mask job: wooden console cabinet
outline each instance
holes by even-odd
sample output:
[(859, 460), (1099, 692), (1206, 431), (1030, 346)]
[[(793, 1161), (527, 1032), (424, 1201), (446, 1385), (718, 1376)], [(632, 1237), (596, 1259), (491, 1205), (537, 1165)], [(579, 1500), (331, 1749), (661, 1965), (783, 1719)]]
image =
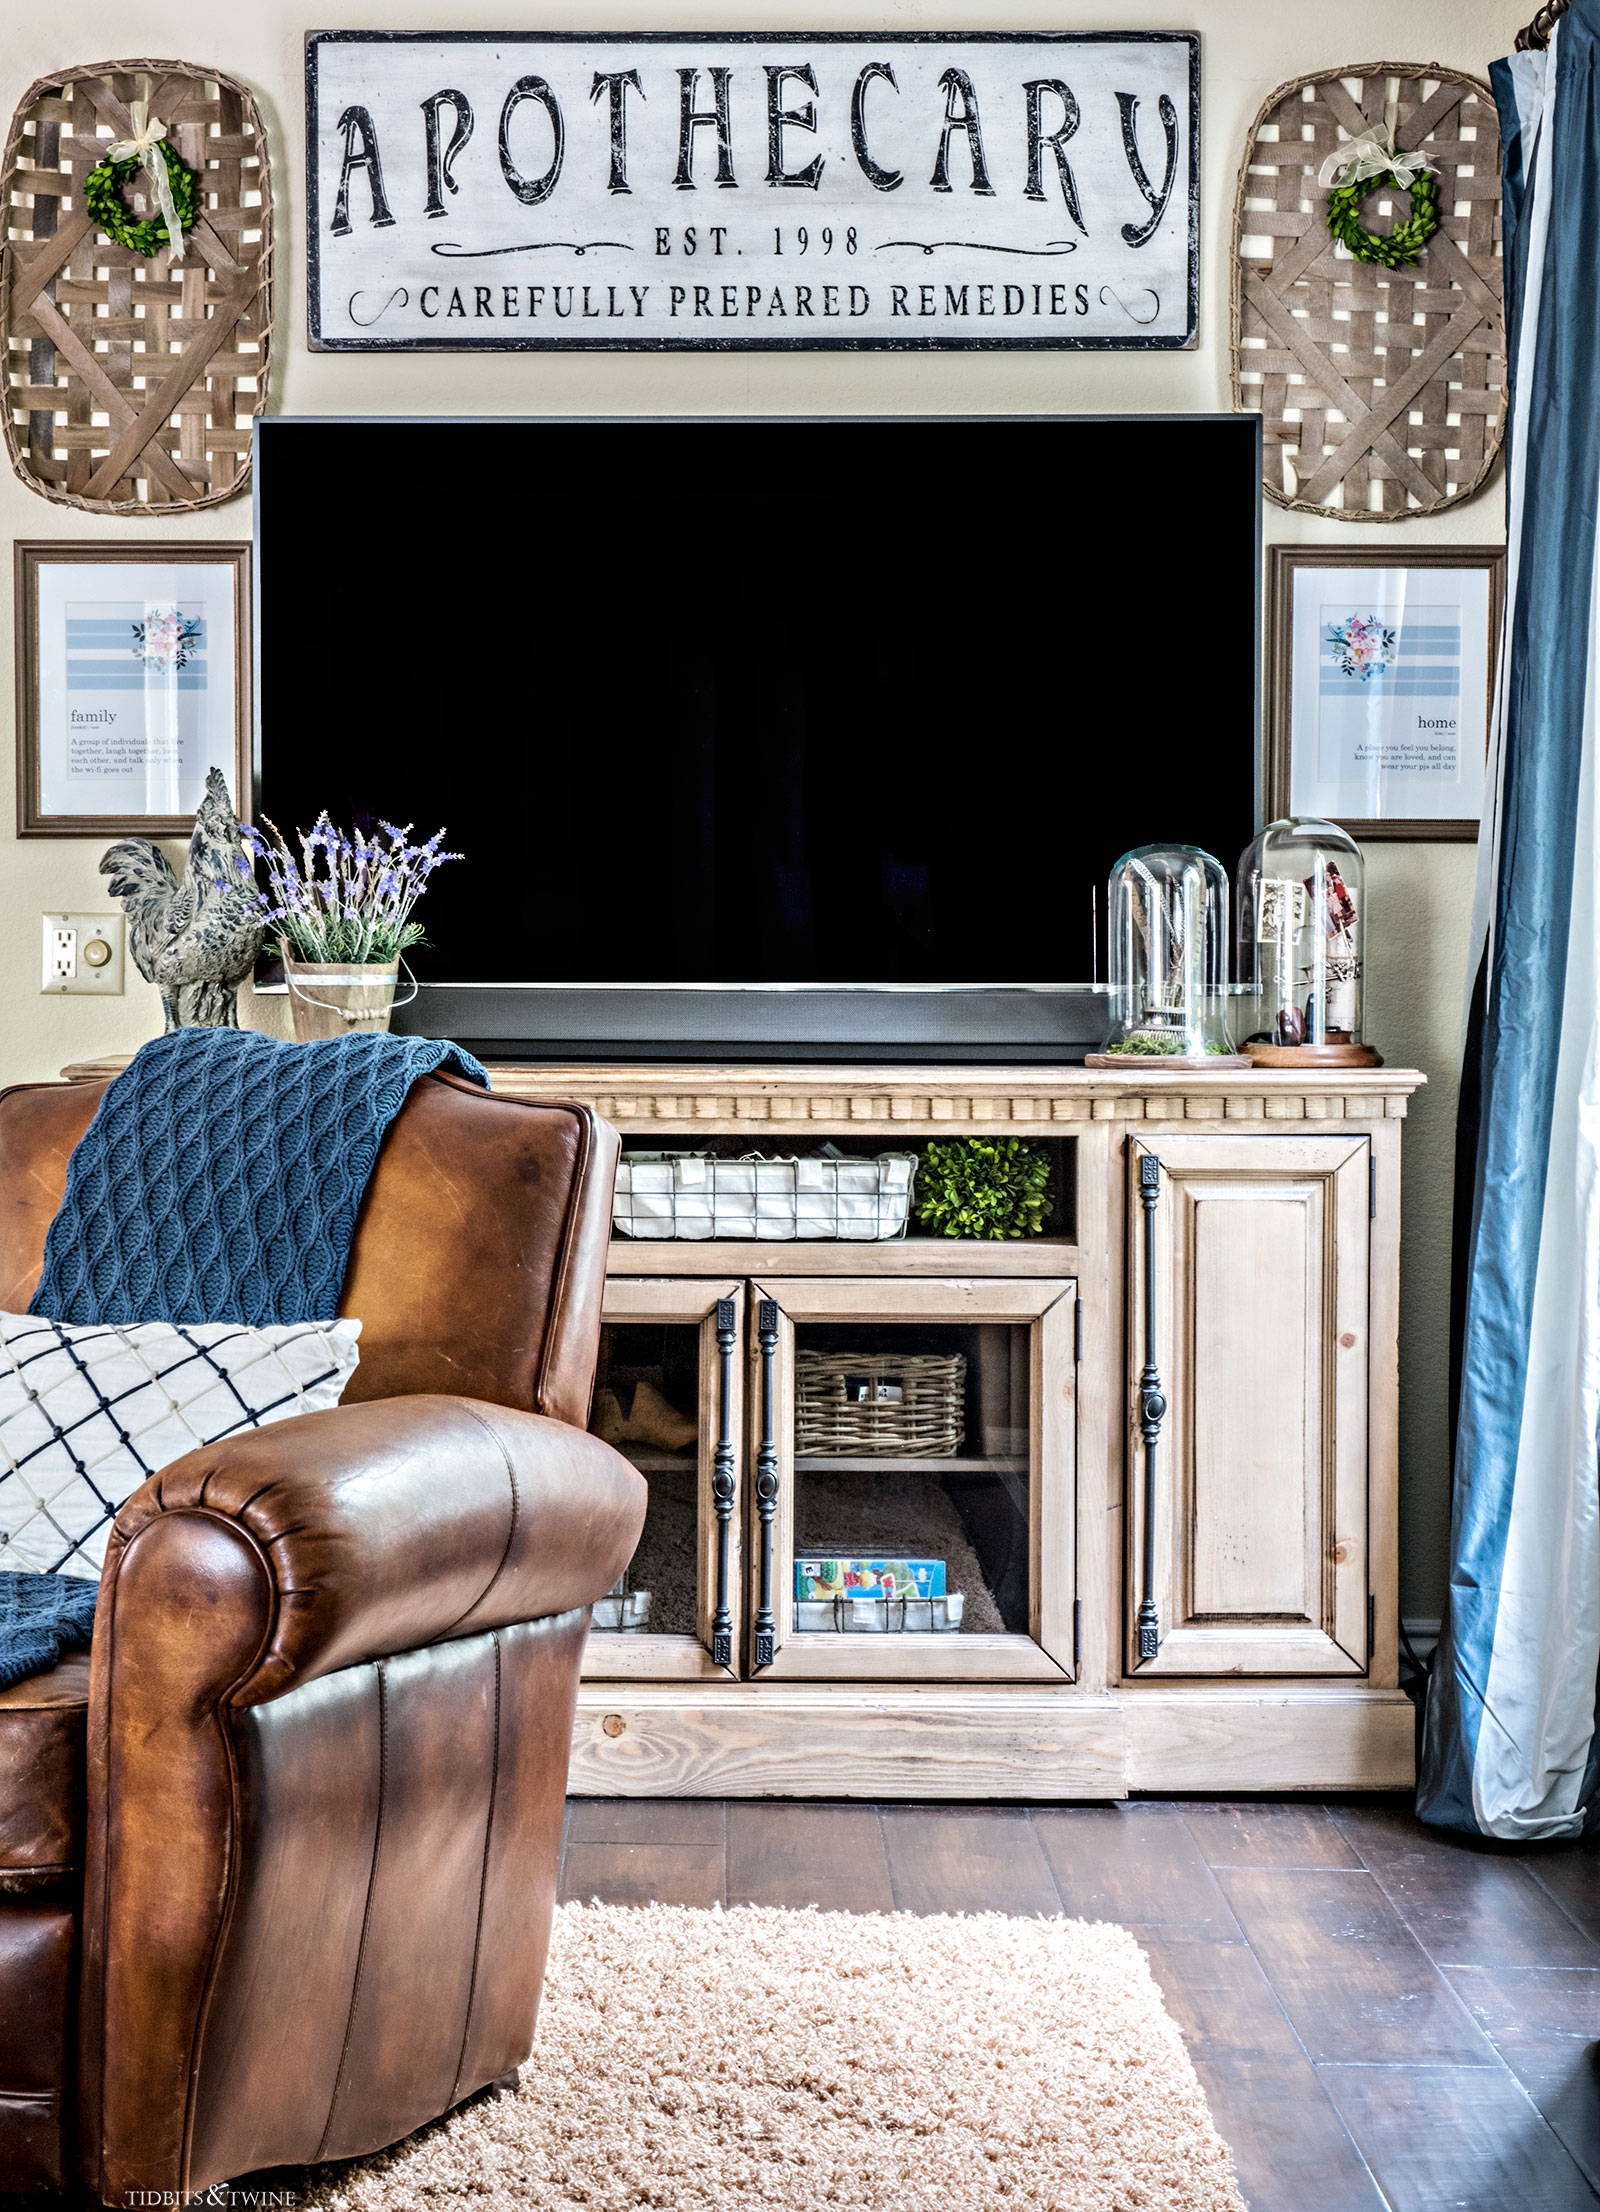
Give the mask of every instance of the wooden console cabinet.
[[(812, 1149), (894, 1150), (955, 1134), (1043, 1137), (1056, 1149), (1057, 1217), (1049, 1235), (996, 1246), (913, 1234), (895, 1242), (612, 1242), (605, 1320), (611, 1331), (658, 1331), (699, 1442), (664, 1450), (624, 1445), (679, 1514), (677, 1613), (648, 1632), (592, 1635), (573, 1748), (577, 1794), (1086, 1799), (1150, 1792), (1403, 1788), (1413, 1780), (1413, 1708), (1396, 1686), (1397, 1322), (1401, 1122), (1421, 1075), (1404, 1070), (1179, 1074), (1059, 1069), (497, 1065), (496, 1090), (592, 1103), (635, 1148)], [(920, 1463), (807, 1459), (794, 1451), (794, 1354), (801, 1341), (863, 1346), (875, 1331), (887, 1342), (967, 1347), (968, 1432), (955, 1457), (920, 1462), (987, 1562), (989, 1623), (954, 1634), (798, 1634), (791, 1616), (798, 1520), (854, 1470), (865, 1484)]]

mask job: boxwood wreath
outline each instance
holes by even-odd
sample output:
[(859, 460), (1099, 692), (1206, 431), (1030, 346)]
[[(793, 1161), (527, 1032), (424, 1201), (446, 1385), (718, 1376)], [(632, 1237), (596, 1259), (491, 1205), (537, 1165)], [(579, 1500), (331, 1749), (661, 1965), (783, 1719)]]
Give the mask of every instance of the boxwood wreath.
[(1050, 1155), (1045, 1145), (1018, 1138), (931, 1140), (924, 1148), (915, 1181), (917, 1217), (925, 1227), (948, 1236), (998, 1240), (1041, 1235), (1048, 1202), (1051, 1167)]
[(1392, 171), (1339, 185), (1330, 190), (1326, 219), (1328, 230), (1358, 260), (1392, 268), (1412, 265), (1440, 225), (1439, 190), (1437, 178), (1426, 170), (1417, 172), (1409, 186), (1410, 214), (1385, 235), (1367, 229), (1360, 219), (1364, 198), (1387, 189), (1397, 194), (1404, 190)]
[[(85, 180), (84, 201), (87, 212), (110, 240), (146, 257), (154, 256), (163, 246), (172, 243), (166, 221), (161, 215), (139, 222), (131, 218), (121, 195), (135, 173), (145, 166), (138, 157), (121, 160), (106, 159), (89, 172)], [(158, 148), (165, 161), (173, 203), (182, 231), (188, 232), (198, 216), (198, 187), (196, 174), (165, 141)]]

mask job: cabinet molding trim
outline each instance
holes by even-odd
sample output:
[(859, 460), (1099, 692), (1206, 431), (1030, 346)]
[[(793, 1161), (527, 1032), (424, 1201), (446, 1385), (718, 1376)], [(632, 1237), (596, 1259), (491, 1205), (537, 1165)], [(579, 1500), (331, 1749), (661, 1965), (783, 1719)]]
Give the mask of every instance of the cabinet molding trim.
[(1365, 1122), (1405, 1118), (1408, 1097), (1426, 1078), (1411, 1070), (1339, 1071), (1331, 1082), (1296, 1071), (1229, 1071), (1164, 1077), (1067, 1067), (969, 1076), (945, 1070), (830, 1070), (739, 1068), (625, 1069), (587, 1064), (496, 1063), (493, 1089), (512, 1097), (576, 1099), (625, 1129), (651, 1125), (708, 1134), (742, 1134), (759, 1125), (775, 1133), (874, 1126), (932, 1131), (973, 1124), (1044, 1131), (1093, 1122), (1230, 1123)]

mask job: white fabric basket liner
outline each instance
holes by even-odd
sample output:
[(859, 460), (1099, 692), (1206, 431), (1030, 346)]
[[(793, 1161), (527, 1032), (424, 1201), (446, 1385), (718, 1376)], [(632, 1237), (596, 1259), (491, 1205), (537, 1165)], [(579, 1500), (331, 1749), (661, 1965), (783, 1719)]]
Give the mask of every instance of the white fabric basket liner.
[(756, 1153), (732, 1160), (697, 1153), (630, 1152), (620, 1162), (613, 1216), (615, 1229), (640, 1238), (694, 1240), (713, 1238), (887, 1240), (905, 1235), (917, 1162), (915, 1153), (885, 1153), (874, 1157), (772, 1158)]

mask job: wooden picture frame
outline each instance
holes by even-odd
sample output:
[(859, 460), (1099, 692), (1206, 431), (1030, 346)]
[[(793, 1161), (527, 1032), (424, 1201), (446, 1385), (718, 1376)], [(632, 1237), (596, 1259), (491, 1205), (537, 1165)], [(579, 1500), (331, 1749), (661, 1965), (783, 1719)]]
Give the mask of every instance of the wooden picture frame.
[[(1429, 579), (1421, 587), (1424, 597), (1438, 597), (1435, 579), (1442, 571), (1460, 571), (1486, 579), (1486, 589), (1471, 592), (1484, 614), (1480, 638), (1475, 615), (1461, 618), (1456, 674), (1461, 710), (1443, 738), (1456, 746), (1458, 766), (1481, 743), (1486, 766), (1505, 593), (1505, 546), (1385, 544), (1377, 546), (1275, 545), (1270, 550), (1268, 633), (1268, 706), (1264, 793), (1266, 818), (1273, 821), (1295, 813), (1325, 815), (1362, 841), (1474, 841), (1479, 831), (1479, 813), (1364, 813), (1314, 804), (1318, 778), (1306, 768), (1303, 749), (1313, 734), (1296, 727), (1297, 695), (1303, 709), (1312, 672), (1307, 663), (1308, 609), (1296, 603), (1296, 577), (1316, 571), (1373, 571), (1373, 595), (1395, 589), (1393, 579), (1409, 571)], [(1418, 776), (1402, 779), (1399, 789), (1417, 789)], [(1375, 572), (1387, 572), (1390, 582), (1380, 587)], [(1472, 672), (1482, 672), (1481, 692)]]
[[(208, 766), (220, 765), (229, 775), (236, 812), (247, 819), (251, 795), (251, 546), (248, 541), (124, 540), (17, 541), (15, 555), (17, 837), (189, 836), (194, 811), (147, 812), (126, 803), (135, 774), (152, 774), (150, 719), (113, 737), (122, 704), (117, 695), (159, 693), (170, 715), (164, 763), (168, 795), (187, 788), (197, 804)], [(147, 581), (146, 604), (177, 603), (178, 571), (227, 570), (228, 589), (188, 586), (202, 611), (192, 636), (182, 635), (164, 657), (143, 651), (144, 624), (132, 624), (131, 662), (145, 664), (137, 680), (116, 649), (129, 591), (138, 588), (140, 569), (166, 572)], [(50, 577), (57, 570), (106, 570), (102, 583), (119, 613), (102, 619), (67, 617), (66, 585), (93, 588), (94, 578)], [(82, 809), (61, 804), (65, 783), (81, 777), (86, 787)], [(68, 750), (78, 713), (86, 726), (81, 767)], [(73, 708), (66, 695), (76, 687), (99, 707)], [(205, 702), (185, 713), (180, 691)], [(75, 648), (93, 657), (74, 666), (66, 656)], [(132, 769), (133, 747), (143, 745), (142, 766)]]

